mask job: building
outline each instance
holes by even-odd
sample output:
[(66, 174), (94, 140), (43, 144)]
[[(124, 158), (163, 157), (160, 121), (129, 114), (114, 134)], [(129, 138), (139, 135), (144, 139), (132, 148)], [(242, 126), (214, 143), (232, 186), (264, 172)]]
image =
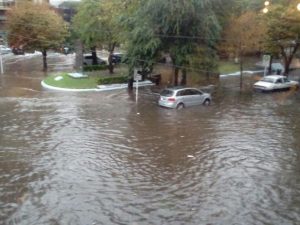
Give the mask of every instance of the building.
[(0, 44), (4, 44), (6, 35), (5, 22), (6, 24), (6, 13), (11, 7), (15, 5), (15, 1), (13, 0), (0, 0)]

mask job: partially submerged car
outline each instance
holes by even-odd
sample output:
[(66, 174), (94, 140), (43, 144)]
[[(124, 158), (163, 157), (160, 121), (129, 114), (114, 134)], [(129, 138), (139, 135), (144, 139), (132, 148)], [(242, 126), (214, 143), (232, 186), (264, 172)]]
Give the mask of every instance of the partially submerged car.
[(204, 104), (205, 105), (209, 105), (211, 102), (211, 95), (195, 88), (175, 87), (173, 88), (168, 88), (163, 90), (160, 94), (160, 98), (158, 102), (159, 105), (164, 107), (171, 108), (180, 109), (191, 106)]
[(269, 75), (262, 78), (262, 79), (254, 84), (254, 89), (261, 91), (272, 91), (283, 90), (287, 90), (291, 88), (298, 88), (299, 86), (299, 82), (289, 80), (286, 76), (280, 75)]

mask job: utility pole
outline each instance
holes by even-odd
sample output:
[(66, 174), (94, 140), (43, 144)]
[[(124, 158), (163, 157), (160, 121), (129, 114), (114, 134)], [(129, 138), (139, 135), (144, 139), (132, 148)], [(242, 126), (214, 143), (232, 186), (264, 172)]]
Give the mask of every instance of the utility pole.
[(242, 42), (240, 41), (239, 45), (239, 49), (240, 57), (239, 55), (240, 59), (240, 91), (242, 90), (243, 86), (243, 57), (242, 46)]

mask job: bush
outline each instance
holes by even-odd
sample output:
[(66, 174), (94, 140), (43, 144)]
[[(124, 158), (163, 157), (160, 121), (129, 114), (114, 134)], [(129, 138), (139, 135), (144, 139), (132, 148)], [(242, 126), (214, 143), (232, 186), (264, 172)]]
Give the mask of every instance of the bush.
[(118, 77), (108, 77), (100, 78), (98, 82), (99, 85), (110, 84), (122, 83), (126, 83), (128, 81), (128, 77), (126, 76), (120, 76)]
[(83, 71), (96, 71), (101, 70), (105, 70), (109, 67), (106, 65), (84, 65), (83, 67)]

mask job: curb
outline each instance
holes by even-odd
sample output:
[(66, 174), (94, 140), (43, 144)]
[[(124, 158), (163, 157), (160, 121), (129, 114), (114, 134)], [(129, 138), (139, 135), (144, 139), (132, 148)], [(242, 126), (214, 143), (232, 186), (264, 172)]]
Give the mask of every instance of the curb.
[[(42, 87), (53, 90), (60, 91), (79, 92), (84, 92), (97, 91), (97, 92), (114, 90), (125, 89), (128, 87), (127, 84), (122, 84), (104, 85), (99, 85), (98, 88), (88, 89), (80, 89), (62, 88), (53, 86), (46, 84), (43, 80), (41, 83)], [(155, 85), (151, 82), (149, 81), (145, 81), (143, 82), (139, 82), (139, 87), (151, 86)], [(133, 87), (136, 87), (136, 83), (135, 84), (134, 82)]]

